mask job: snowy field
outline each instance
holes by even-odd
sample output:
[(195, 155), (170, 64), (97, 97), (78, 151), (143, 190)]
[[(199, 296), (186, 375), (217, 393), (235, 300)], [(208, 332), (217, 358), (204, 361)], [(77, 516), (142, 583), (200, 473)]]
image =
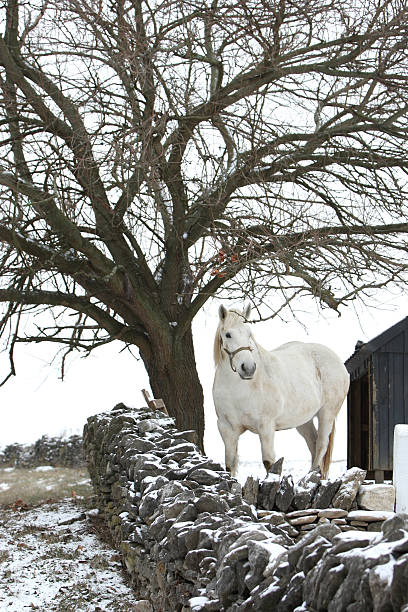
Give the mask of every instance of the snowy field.
[(14, 509), (2, 510), (0, 517), (0, 609), (12, 612), (24, 612), (29, 610), (77, 612), (88, 611), (112, 612), (130, 610), (137, 600), (122, 571), (119, 556), (108, 543), (104, 543), (99, 536), (98, 518), (93, 511), (86, 511), (75, 501), (68, 500), (25, 511)]
[(82, 497), (91, 495), (93, 491), (87, 469), (61, 468), (55, 468), (45, 465), (30, 469), (23, 469), (10, 467), (6, 468), (0, 468), (0, 506), (6, 506), (20, 500), (23, 504), (31, 506), (49, 500), (58, 500), (69, 497)]
[(31, 470), (8, 468), (0, 469), (0, 576), (0, 610), (19, 612), (30, 610), (69, 612), (104, 612), (130, 610), (137, 599), (122, 570), (119, 554), (111, 546), (107, 537), (106, 529), (96, 510), (89, 507), (92, 502), (90, 481), (86, 470), (40, 467)]

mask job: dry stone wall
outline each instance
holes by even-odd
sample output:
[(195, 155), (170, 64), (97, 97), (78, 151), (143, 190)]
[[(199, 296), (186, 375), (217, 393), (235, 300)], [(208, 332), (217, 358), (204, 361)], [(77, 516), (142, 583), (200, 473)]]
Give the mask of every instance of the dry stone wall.
[(0, 466), (10, 466), (20, 468), (34, 468), (41, 465), (51, 465), (55, 467), (66, 467), (75, 468), (84, 466), (84, 460), (82, 446), (82, 437), (77, 435), (73, 435), (68, 438), (64, 439), (56, 437), (43, 436), (33, 444), (18, 444), (18, 443), (7, 445), (0, 453)]
[[(358, 490), (349, 509), (338, 508), (325, 515), (325, 508), (311, 507), (322, 483), (318, 484), (306, 507), (294, 509), (293, 501), (305, 483), (297, 489), (286, 511), (258, 508), (244, 498), (269, 499), (263, 483), (248, 485), (243, 496), (241, 486), (219, 465), (201, 454), (194, 443), (194, 431), (180, 432), (174, 426), (173, 420), (149, 409), (131, 410), (120, 404), (110, 412), (90, 417), (84, 431), (84, 448), (99, 503), (139, 598), (149, 600), (154, 610), (164, 612), (209, 611), (247, 612), (259, 610), (297, 612), (388, 610), (408, 610), (408, 516), (391, 514), (382, 524), (379, 532), (357, 530), (350, 519)], [(339, 510), (348, 515), (339, 516)]]
[(295, 484), (291, 475), (281, 475), (283, 459), (279, 459), (273, 466), (267, 477), (261, 483), (258, 478), (249, 477), (243, 489), (243, 495), (246, 500), (257, 507), (257, 516), (282, 527), (297, 541), (307, 532), (324, 523), (332, 523), (338, 525), (342, 531), (359, 530), (380, 531), (383, 521), (394, 516), (395, 490), (391, 484), (376, 485), (372, 484), (365, 484), (366, 471), (356, 467), (349, 469), (340, 477), (334, 480), (322, 480), (319, 471), (310, 471)]

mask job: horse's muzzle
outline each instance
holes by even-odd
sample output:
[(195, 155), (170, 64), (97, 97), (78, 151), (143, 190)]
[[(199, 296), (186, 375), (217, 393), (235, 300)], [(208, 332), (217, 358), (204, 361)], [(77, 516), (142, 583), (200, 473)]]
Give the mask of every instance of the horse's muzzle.
[(252, 364), (254, 365), (249, 366), (242, 362), (241, 366), (238, 371), (239, 376), (244, 380), (251, 380), (253, 377), (255, 373), (256, 369), (256, 363)]

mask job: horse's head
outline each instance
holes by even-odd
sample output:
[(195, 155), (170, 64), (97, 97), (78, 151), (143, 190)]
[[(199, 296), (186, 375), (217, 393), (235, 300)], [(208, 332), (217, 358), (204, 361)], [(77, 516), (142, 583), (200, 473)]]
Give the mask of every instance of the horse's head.
[(231, 367), (233, 371), (238, 373), (241, 378), (248, 380), (252, 379), (255, 373), (256, 367), (256, 363), (254, 357), (254, 353), (256, 346), (249, 327), (246, 323), (250, 313), (250, 306), (247, 306), (242, 313), (232, 310), (227, 310), (222, 304), (219, 309), (219, 317), (220, 319), (217, 333), (215, 354), (217, 355), (217, 348), (220, 357), (222, 358), (224, 353), (228, 356)]

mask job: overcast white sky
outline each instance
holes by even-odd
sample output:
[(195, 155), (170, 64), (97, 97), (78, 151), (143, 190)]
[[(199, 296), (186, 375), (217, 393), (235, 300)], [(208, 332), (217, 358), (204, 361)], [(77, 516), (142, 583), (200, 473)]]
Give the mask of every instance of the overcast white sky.
[[(110, 410), (118, 401), (135, 407), (143, 405), (141, 389), (148, 386), (148, 379), (141, 362), (136, 360), (127, 352), (119, 352), (122, 345), (118, 343), (100, 349), (85, 360), (78, 356), (71, 360), (64, 383), (60, 381), (58, 367), (49, 365), (56, 345), (19, 345), (16, 356), (17, 376), (0, 389), (0, 447), (13, 442), (32, 442), (44, 434), (55, 435), (81, 432), (87, 417), (98, 412)], [(406, 294), (395, 298), (384, 292), (380, 304), (375, 308), (360, 308), (358, 313), (352, 309), (344, 310), (341, 318), (332, 312), (318, 313), (311, 299), (302, 304), (301, 323), (294, 321), (287, 323), (275, 320), (254, 325), (255, 336), (265, 348), (273, 348), (286, 341), (297, 340), (322, 342), (336, 351), (344, 361), (352, 354), (357, 339), (367, 341), (408, 315)], [(219, 301), (215, 300), (197, 317), (194, 327), (198, 369), (205, 393), (206, 423), (206, 452), (218, 460), (223, 459), (223, 444), (218, 434), (211, 394), (213, 374), (212, 344), (217, 322)], [(309, 454), (302, 438), (294, 431), (277, 433), (276, 445), (278, 456), (291, 454), (291, 458), (309, 459)], [(344, 406), (338, 418), (334, 459), (343, 459), (346, 455), (346, 410)], [(241, 457), (260, 455), (258, 439), (249, 433), (242, 437), (240, 452)], [(1, 376), (6, 372), (7, 364), (6, 355), (2, 354), (0, 362)]]

